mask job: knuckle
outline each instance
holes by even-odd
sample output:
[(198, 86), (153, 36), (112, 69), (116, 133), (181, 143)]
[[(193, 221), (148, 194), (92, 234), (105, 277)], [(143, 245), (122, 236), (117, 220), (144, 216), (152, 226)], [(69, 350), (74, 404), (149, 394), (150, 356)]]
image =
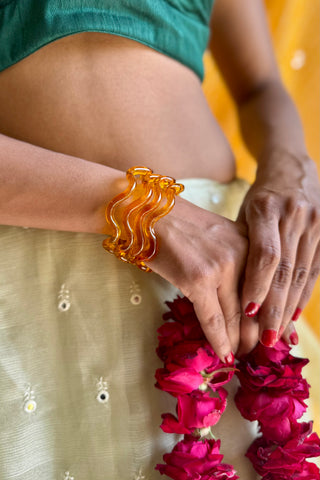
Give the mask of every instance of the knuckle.
[(319, 265), (317, 264), (312, 267), (309, 274), (309, 277), (311, 281), (314, 281), (319, 277), (320, 273), (320, 263)]
[(270, 195), (265, 194), (256, 195), (250, 204), (249, 209), (249, 214), (261, 217), (261, 216), (269, 218), (269, 217), (273, 216), (276, 210), (275, 199)]
[(201, 320), (202, 327), (214, 334), (219, 332), (221, 328), (221, 326), (224, 321), (224, 317), (222, 313), (220, 312), (214, 312), (210, 317), (204, 318)]
[(291, 216), (300, 216), (304, 214), (305, 214), (308, 209), (308, 203), (303, 199), (301, 198), (291, 197), (287, 200), (286, 209), (286, 213)]
[(281, 308), (277, 305), (271, 305), (266, 313), (266, 317), (267, 316), (274, 321), (280, 322), (282, 320), (283, 312)]
[(235, 260), (235, 257), (234, 252), (230, 250), (228, 250), (224, 255), (223, 261), (224, 265), (226, 263), (227, 265), (234, 266), (236, 258)]
[(188, 276), (190, 283), (194, 285), (192, 286), (197, 286), (201, 287), (205, 284), (211, 281), (213, 275), (215, 270), (215, 266), (213, 264), (209, 264), (209, 262), (205, 264), (196, 264), (198, 263), (193, 264), (191, 268), (189, 270)]
[(230, 267), (234, 266), (235, 262), (235, 258), (232, 252), (231, 251), (227, 251), (223, 253), (223, 258), (221, 258), (221, 262), (219, 266), (219, 269), (220, 273), (226, 270), (229, 270), (230, 268)]
[(285, 313), (284, 311), (285, 315), (286, 315), (291, 318), (293, 315), (296, 309), (296, 305), (291, 303), (287, 304), (285, 308)]
[(278, 287), (283, 287), (290, 281), (292, 273), (292, 264), (287, 260), (281, 260), (274, 275), (273, 284)]
[(255, 261), (257, 270), (262, 270), (266, 267), (275, 267), (279, 264), (280, 258), (280, 254), (279, 250), (275, 245), (269, 244), (260, 244), (256, 247), (255, 256)]
[(313, 287), (312, 282), (307, 282), (307, 283), (303, 291), (299, 302), (299, 306), (307, 303), (309, 299), (311, 296)]
[(218, 331), (220, 331), (221, 326), (224, 322), (224, 317), (222, 313), (220, 312), (216, 312), (212, 315), (210, 323), (213, 329), (215, 329)]
[(266, 290), (265, 285), (262, 285), (259, 283), (251, 281), (248, 280), (246, 284), (244, 285), (244, 289), (245, 293), (244, 298), (249, 299), (254, 298), (261, 299), (259, 298), (264, 298), (266, 294)]
[(295, 268), (293, 274), (293, 282), (292, 280), (293, 285), (297, 286), (298, 287), (302, 287), (305, 283), (308, 275), (308, 271), (307, 267), (303, 266), (302, 266)]
[(226, 320), (227, 327), (233, 329), (239, 327), (241, 315), (240, 310), (230, 315), (232, 316), (227, 317)]

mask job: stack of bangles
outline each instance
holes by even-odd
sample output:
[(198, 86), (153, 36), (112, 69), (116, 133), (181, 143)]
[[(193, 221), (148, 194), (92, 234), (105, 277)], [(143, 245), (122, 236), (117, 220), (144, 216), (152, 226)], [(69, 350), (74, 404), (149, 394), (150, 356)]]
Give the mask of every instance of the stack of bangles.
[(155, 223), (170, 212), (174, 205), (176, 196), (184, 190), (184, 185), (175, 183), (173, 178), (156, 174), (150, 169), (146, 167), (131, 167), (126, 174), (129, 184), (126, 190), (112, 199), (106, 207), (106, 220), (112, 226), (113, 232), (111, 236), (104, 240), (103, 246), (106, 250), (125, 262), (137, 265), (141, 270), (151, 271), (145, 262), (149, 261), (157, 254), (158, 244), (154, 229)]

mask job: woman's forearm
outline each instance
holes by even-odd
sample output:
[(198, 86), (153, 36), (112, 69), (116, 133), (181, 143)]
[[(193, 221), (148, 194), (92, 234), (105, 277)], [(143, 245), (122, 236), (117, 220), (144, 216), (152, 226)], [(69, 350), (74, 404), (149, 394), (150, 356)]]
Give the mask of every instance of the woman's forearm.
[(292, 100), (279, 80), (270, 81), (239, 104), (238, 109), (241, 129), (244, 139), (249, 150), (259, 163), (266, 159), (265, 153), (278, 152), (282, 151), (295, 156), (306, 155), (306, 149), (302, 125), (296, 108)]
[(123, 172), (98, 164), (74, 157), (44, 149), (0, 134), (0, 224), (79, 232), (98, 233), (109, 233), (104, 217), (104, 209), (109, 200), (124, 189), (127, 183)]

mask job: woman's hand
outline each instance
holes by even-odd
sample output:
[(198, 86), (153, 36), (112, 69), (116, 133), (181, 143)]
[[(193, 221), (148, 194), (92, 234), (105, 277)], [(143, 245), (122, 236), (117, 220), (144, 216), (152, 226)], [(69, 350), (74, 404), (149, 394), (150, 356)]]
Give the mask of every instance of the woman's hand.
[(231, 364), (234, 358), (232, 352), (236, 352), (239, 344), (241, 314), (239, 292), (239, 283), (243, 273), (247, 256), (247, 240), (245, 234), (245, 228), (241, 225), (202, 209), (181, 198), (177, 198), (176, 205), (169, 215), (159, 221), (156, 225), (156, 230), (160, 240), (160, 248), (156, 257), (148, 263), (152, 270), (180, 289), (183, 294), (193, 303), (197, 315), (206, 337), (221, 360)]
[(259, 164), (256, 181), (249, 190), (242, 205), (237, 222), (248, 229), (249, 251), (242, 294), (242, 309), (245, 313), (242, 318), (241, 327), (241, 344), (239, 353), (245, 353), (251, 350), (259, 339), (264, 345), (272, 346), (283, 333), (286, 340), (294, 345), (298, 340), (291, 319), (296, 320), (308, 301), (320, 270), (320, 188), (315, 165), (308, 157), (302, 158), (281, 151), (271, 153), (267, 152)]

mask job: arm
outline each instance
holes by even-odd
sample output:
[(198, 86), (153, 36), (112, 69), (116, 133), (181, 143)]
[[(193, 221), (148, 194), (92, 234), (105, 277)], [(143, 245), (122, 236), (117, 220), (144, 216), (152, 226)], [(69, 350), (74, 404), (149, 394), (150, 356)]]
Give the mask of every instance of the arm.
[(115, 169), (63, 154), (44, 149), (0, 134), (0, 224), (79, 232), (100, 233), (108, 233), (104, 216), (104, 210), (107, 202), (126, 186), (125, 174)]
[[(177, 198), (176, 204), (173, 210), (155, 225), (160, 239), (160, 248), (156, 257), (150, 261), (150, 268), (177, 287), (193, 302), (204, 331), (216, 352), (223, 361), (232, 362), (232, 349), (236, 351), (239, 339), (240, 308), (238, 294), (239, 279), (242, 275), (247, 251), (247, 242), (243, 228), (228, 220), (197, 207), (182, 198)], [(70, 231), (109, 234), (104, 215), (106, 204), (116, 195), (124, 190), (127, 185), (125, 173), (105, 166), (70, 156), (50, 151), (0, 134), (0, 224)]]
[(319, 239), (320, 235), (320, 190), (315, 165), (307, 154), (300, 120), (293, 103), (282, 84), (272, 49), (262, 0), (216, 0), (212, 20), (212, 34), (210, 46), (238, 108), (240, 125), (245, 142), (258, 162), (256, 180), (248, 193), (241, 208), (238, 221), (247, 226), (250, 246), (242, 295), (242, 307), (244, 311), (251, 302), (261, 306), (257, 322), (249, 318), (242, 322), (242, 351), (247, 351), (253, 347), (258, 337), (268, 343), (268, 330), (279, 333), (288, 326), (285, 334), (288, 341), (294, 330), (290, 319), (306, 305), (319, 271), (320, 257)]

